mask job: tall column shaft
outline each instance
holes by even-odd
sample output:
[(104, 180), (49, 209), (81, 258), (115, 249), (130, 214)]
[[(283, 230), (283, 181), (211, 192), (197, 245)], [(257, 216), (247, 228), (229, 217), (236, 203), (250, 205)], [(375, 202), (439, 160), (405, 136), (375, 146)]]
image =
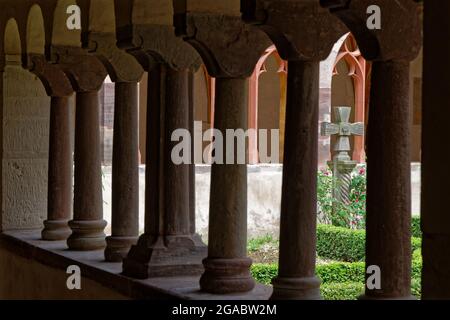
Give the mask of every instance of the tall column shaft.
[(161, 91), (164, 90), (164, 83), (162, 80), (165, 75), (165, 71), (163, 67), (159, 65), (152, 69), (148, 74), (147, 122), (146, 145), (146, 169), (145, 208), (145, 235), (150, 238), (149, 244), (154, 241), (163, 233), (162, 226), (163, 217), (160, 208), (160, 201), (163, 191), (159, 183), (164, 173), (160, 169), (162, 162), (161, 156), (162, 152), (161, 133), (164, 127), (164, 110), (160, 107), (163, 102)]
[(107, 238), (107, 247), (105, 251), (105, 257), (107, 261), (121, 261), (127, 254), (131, 246), (137, 242), (139, 227), (139, 177), (138, 132), (139, 128), (138, 121), (138, 86), (137, 82), (117, 82), (115, 85), (115, 106), (113, 152), (112, 187), (112, 232), (111, 236)]
[(68, 223), (71, 216), (72, 205), (72, 170), (73, 164), (70, 134), (71, 121), (69, 103), (69, 97), (51, 97), (51, 104), (50, 117), (49, 150), (48, 189), (48, 204), (47, 219), (44, 223), (44, 228), (42, 232), (42, 238), (45, 240), (66, 240), (70, 234), (70, 230)]
[(381, 289), (371, 290), (367, 288), (365, 298), (372, 299), (389, 299), (408, 298), (412, 295), (410, 291), (411, 277), (411, 199), (410, 136), (409, 85), (409, 62), (396, 61), (374, 62), (372, 73), (372, 89), (367, 139), (367, 176), (366, 267), (377, 266), (381, 269)]
[(171, 136), (174, 131), (178, 129), (185, 129), (189, 130), (190, 126), (189, 107), (190, 102), (189, 97), (189, 70), (184, 70), (178, 71), (168, 68), (166, 72), (165, 117), (165, 132), (164, 136), (165, 142), (164, 154), (165, 178), (164, 184), (165, 208), (166, 213), (164, 226), (166, 235), (171, 236), (190, 236), (190, 164), (176, 164), (172, 161), (171, 156), (172, 150), (179, 142), (175, 141), (171, 141)]
[(189, 70), (174, 70), (161, 64), (149, 72), (149, 83), (147, 117), (146, 198), (145, 221), (145, 232), (139, 239), (138, 244), (132, 247), (130, 252), (124, 262), (124, 274), (138, 278), (175, 275), (196, 275), (202, 272), (202, 260), (206, 254), (206, 247), (194, 238), (191, 227), (191, 216), (192, 204), (191, 187), (192, 165), (186, 164), (175, 164), (171, 157), (173, 149), (181, 141), (171, 141), (172, 133), (178, 129), (190, 130)]
[[(194, 143), (192, 143), (191, 148), (191, 161), (192, 165), (189, 166), (189, 170), (190, 194), (190, 233), (199, 238), (199, 237), (196, 233), (196, 207), (195, 203), (196, 199), (196, 173), (195, 156), (194, 154), (195, 150)], [(195, 103), (194, 99), (195, 95), (195, 85), (194, 87), (195, 80), (195, 76), (194, 72), (190, 72), (189, 75), (189, 131), (191, 134), (192, 139), (195, 139), (194, 135), (195, 107)]]
[(289, 61), (287, 96), (285, 139), (281, 209), (280, 234), (279, 273), (273, 283), (275, 289), (271, 299), (320, 299), (320, 282), (315, 275), (316, 251), (317, 190), (318, 138), (319, 74), (319, 62)]
[(93, 92), (78, 92), (76, 98), (76, 117), (75, 140), (75, 160), (74, 203), (74, 215), (73, 220), (68, 223), (72, 230), (72, 234), (67, 241), (69, 248), (73, 250), (93, 250), (105, 247), (105, 238), (104, 229), (107, 223), (103, 219), (102, 181), (101, 168), (100, 145), (99, 114), (99, 110), (98, 91)]
[[(211, 170), (210, 214), (209, 219), (209, 229), (208, 258), (204, 260), (205, 272), (200, 280), (200, 284), (203, 291), (214, 293), (246, 292), (254, 288), (254, 282), (249, 271), (251, 260), (247, 256), (247, 164), (237, 164), (237, 152), (235, 152), (235, 164), (213, 164)], [(218, 78), (216, 84), (215, 121), (215, 128), (221, 131), (224, 136), (227, 129), (247, 129), (248, 80), (244, 78)], [(224, 160), (228, 151), (224, 145)]]
[(448, 60), (441, 58), (450, 55), (450, 45), (446, 42), (435, 41), (436, 35), (445, 39), (450, 36), (450, 21), (447, 16), (450, 11), (450, 1), (424, 1), (424, 53), (423, 98), (422, 165), (422, 197), (421, 204), (422, 208), (421, 219), (423, 238), (422, 252), (423, 256), (422, 287), (422, 299), (450, 299), (450, 216), (448, 210), (447, 198), (450, 193), (450, 172), (449, 168), (450, 158), (450, 149), (446, 147), (450, 138), (449, 124), (450, 114), (450, 64)]

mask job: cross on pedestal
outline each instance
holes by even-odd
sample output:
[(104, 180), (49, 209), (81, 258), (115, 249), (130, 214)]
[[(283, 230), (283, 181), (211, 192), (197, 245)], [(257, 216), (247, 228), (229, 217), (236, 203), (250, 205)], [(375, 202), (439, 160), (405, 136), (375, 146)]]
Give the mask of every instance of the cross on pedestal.
[(333, 111), (336, 119), (336, 123), (321, 123), (321, 136), (337, 136), (337, 140), (334, 146), (334, 153), (333, 160), (328, 163), (333, 172), (333, 196), (337, 201), (345, 204), (349, 203), (351, 175), (358, 162), (352, 160), (349, 154), (351, 150), (350, 141), (351, 136), (364, 136), (364, 123), (350, 123), (351, 108), (349, 107), (340, 106), (333, 108)]

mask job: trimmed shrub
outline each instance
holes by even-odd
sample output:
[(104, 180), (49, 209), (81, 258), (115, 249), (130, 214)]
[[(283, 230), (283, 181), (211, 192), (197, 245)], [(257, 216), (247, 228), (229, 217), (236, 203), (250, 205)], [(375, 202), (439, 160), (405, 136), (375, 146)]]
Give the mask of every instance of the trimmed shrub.
[(421, 249), (422, 244), (422, 240), (421, 238), (417, 238), (413, 237), (412, 240), (411, 245), (413, 254), (416, 251)]
[(262, 284), (269, 285), (271, 284), (272, 279), (276, 277), (278, 273), (278, 265), (276, 264), (253, 264), (251, 268), (251, 272), (253, 277), (257, 282)]
[[(365, 266), (364, 262), (349, 263), (341, 262), (335, 262), (330, 264), (318, 265), (316, 268), (316, 274), (322, 280), (321, 289), (322, 296), (327, 300), (354, 300), (363, 293), (365, 280)], [(277, 277), (278, 267), (276, 264), (256, 264), (251, 267), (251, 272), (256, 281), (263, 284), (270, 285), (273, 278)], [(412, 263), (412, 278), (411, 289), (413, 296), (421, 297), (421, 275), (422, 263), (420, 259), (415, 258)], [(414, 256), (417, 256), (416, 251)]]
[(364, 262), (349, 263), (341, 262), (332, 263), (321, 265), (316, 266), (316, 275), (322, 280), (322, 284), (335, 283), (340, 283), (355, 282), (364, 283), (365, 279), (365, 266)]
[(421, 298), (421, 279), (415, 279), (413, 278), (411, 282), (411, 294), (419, 299)]
[[(364, 283), (365, 275), (364, 270), (365, 266), (363, 262), (354, 263), (337, 262), (316, 266), (316, 276), (322, 280), (322, 284), (335, 283), (342, 283), (355, 282)], [(256, 281), (263, 284), (271, 284), (272, 279), (278, 275), (278, 266), (275, 264), (254, 264), (251, 269), (251, 272)]]
[[(364, 230), (355, 230), (327, 225), (318, 225), (317, 230), (317, 253), (319, 257), (326, 259), (348, 262), (355, 262), (364, 261), (365, 255), (365, 238), (366, 234)], [(412, 252), (421, 248), (421, 238), (412, 238), (411, 242)]]
[(420, 217), (412, 217), (412, 230), (411, 228), (412, 233), (412, 237), (421, 238), (422, 236), (421, 226)]
[(357, 300), (358, 297), (364, 293), (364, 283), (356, 283), (348, 282), (346, 283), (335, 283), (323, 284), (321, 287), (321, 291), (322, 297), (326, 300)]
[(365, 230), (353, 230), (345, 228), (330, 226), (332, 225), (318, 225), (317, 230), (317, 254), (322, 258), (347, 262), (352, 262), (363, 261), (365, 256)]
[(422, 261), (421, 257), (419, 258), (415, 257), (412, 261), (411, 275), (413, 279), (416, 279), (420, 280), (421, 279), (422, 269)]
[[(318, 225), (318, 233), (317, 250), (320, 257), (340, 261), (324, 264), (316, 265), (316, 273), (322, 282), (321, 288), (322, 296), (327, 300), (353, 300), (363, 293), (365, 280), (365, 263), (363, 262), (365, 255), (365, 231), (361, 230), (353, 230), (326, 225)], [(412, 278), (411, 289), (413, 295), (420, 298), (421, 294), (421, 275), (422, 269), (421, 238), (412, 238), (412, 261), (411, 274)], [(278, 268), (277, 264), (256, 264), (252, 266), (251, 272), (256, 281), (263, 284), (270, 285), (273, 278), (277, 276), (278, 272)], [(255, 242), (255, 248), (262, 244)], [(268, 238), (264, 241), (274, 241)], [(344, 260), (350, 261), (348, 262), (340, 262)]]

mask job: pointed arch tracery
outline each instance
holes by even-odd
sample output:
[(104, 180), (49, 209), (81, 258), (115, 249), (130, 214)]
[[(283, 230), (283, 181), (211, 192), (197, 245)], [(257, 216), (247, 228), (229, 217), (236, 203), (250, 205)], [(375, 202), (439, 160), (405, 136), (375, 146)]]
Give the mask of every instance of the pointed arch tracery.
[[(368, 96), (368, 82), (369, 64), (363, 57), (356, 41), (353, 35), (350, 32), (346, 37), (340, 49), (333, 67), (333, 76), (338, 74), (337, 66), (341, 61), (345, 61), (349, 69), (348, 76), (352, 78), (354, 83), (355, 105), (355, 122), (359, 122), (366, 123), (367, 121), (368, 110), (367, 106)], [(365, 154), (364, 137), (354, 137), (354, 143), (353, 160), (360, 162), (360, 163), (365, 162)]]

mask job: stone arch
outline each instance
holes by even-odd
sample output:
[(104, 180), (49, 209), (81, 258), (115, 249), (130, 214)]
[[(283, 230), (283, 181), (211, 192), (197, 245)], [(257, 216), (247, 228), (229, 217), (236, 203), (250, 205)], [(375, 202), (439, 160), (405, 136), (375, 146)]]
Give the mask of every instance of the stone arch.
[(110, 33), (115, 34), (116, 30), (115, 9), (114, 4), (114, 0), (98, 0), (94, 1), (90, 1), (89, 18), (89, 32)]
[(340, 50), (342, 46), (349, 34), (349, 32), (340, 38), (334, 45), (327, 59), (321, 62), (321, 69), (320, 80), (320, 88), (331, 88), (332, 76), (335, 65), (336, 60), (338, 56)]
[(21, 40), (18, 26), (17, 22), (13, 17), (7, 21), (5, 28), (4, 39), (4, 51), (6, 62), (6, 64), (12, 64), (10, 63), (18, 64), (21, 62), (21, 58), (22, 50)]
[(81, 47), (81, 30), (69, 30), (67, 27), (67, 8), (72, 5), (77, 5), (77, 0), (58, 0), (54, 13), (52, 38), (51, 45), (64, 46), (77, 47)]
[[(285, 104), (285, 100), (283, 87), (286, 88), (287, 74), (287, 62), (282, 59), (278, 53), (278, 52), (274, 44), (268, 48), (266, 50), (259, 60), (251, 77), (250, 76), (249, 91), (248, 129), (253, 129), (257, 132), (259, 128), (258, 122), (259, 106), (258, 102), (259, 96), (259, 79), (261, 75), (267, 72), (266, 64), (271, 57), (274, 57), (278, 65), (277, 73), (279, 73), (280, 77), (280, 121), (279, 128), (283, 128), (282, 122), (283, 104)], [(259, 162), (258, 149), (258, 134), (257, 134), (249, 139), (249, 162), (253, 164)], [(280, 145), (280, 149), (282, 149), (281, 144)], [(280, 137), (282, 134), (280, 131)]]
[[(332, 81), (337, 72), (336, 68), (338, 64), (344, 62), (349, 71), (349, 75), (353, 84), (355, 93), (354, 97), (355, 101), (355, 121), (364, 122), (366, 119), (368, 95), (368, 82), (369, 65), (362, 56), (356, 39), (350, 31), (344, 35), (335, 43), (331, 52), (327, 59), (321, 62), (320, 83), (320, 122), (327, 122), (331, 120), (332, 89)], [(319, 137), (319, 165), (326, 168), (326, 163), (330, 158), (330, 146), (332, 139), (329, 137)], [(365, 162), (364, 137), (354, 137), (353, 159), (359, 162)]]
[(30, 9), (28, 16), (27, 22), (26, 39), (27, 50), (27, 54), (45, 54), (45, 30), (44, 21), (41, 9), (38, 4), (34, 4)]
[[(338, 75), (337, 66), (341, 61), (344, 61), (348, 67), (349, 71), (348, 76), (353, 80), (355, 104), (354, 119), (355, 122), (360, 122), (365, 123), (367, 118), (367, 110), (366, 106), (367, 96), (367, 69), (368, 65), (366, 60), (363, 57), (359, 49), (355, 39), (351, 33), (349, 33), (345, 37), (335, 61), (333, 69), (333, 75)], [(356, 161), (361, 162), (365, 162), (364, 137), (356, 136), (352, 138), (354, 139), (353, 153), (352, 158)]]
[[(258, 61), (253, 73), (249, 79), (249, 88), (248, 119), (248, 128), (258, 131), (258, 85), (259, 77), (267, 71), (265, 64), (270, 57), (274, 56), (279, 66), (278, 71), (280, 75), (280, 123), (279, 127), (280, 131), (280, 149), (279, 151), (280, 159), (282, 159), (283, 151), (284, 123), (283, 124), (286, 100), (287, 76), (287, 70), (288, 64), (279, 55), (275, 45), (270, 45)], [(203, 71), (205, 75), (209, 101), (208, 112), (209, 112), (208, 117), (210, 120), (211, 128), (214, 128), (214, 113), (215, 91), (215, 78), (209, 75), (208, 71), (205, 65), (203, 65)], [(255, 164), (259, 162), (258, 141), (258, 135), (254, 136), (251, 136), (249, 140), (249, 161), (251, 164)]]
[(134, 24), (145, 24), (147, 23), (163, 25), (173, 25), (173, 5), (171, 1), (163, 0), (133, 0), (133, 5), (132, 20)]

